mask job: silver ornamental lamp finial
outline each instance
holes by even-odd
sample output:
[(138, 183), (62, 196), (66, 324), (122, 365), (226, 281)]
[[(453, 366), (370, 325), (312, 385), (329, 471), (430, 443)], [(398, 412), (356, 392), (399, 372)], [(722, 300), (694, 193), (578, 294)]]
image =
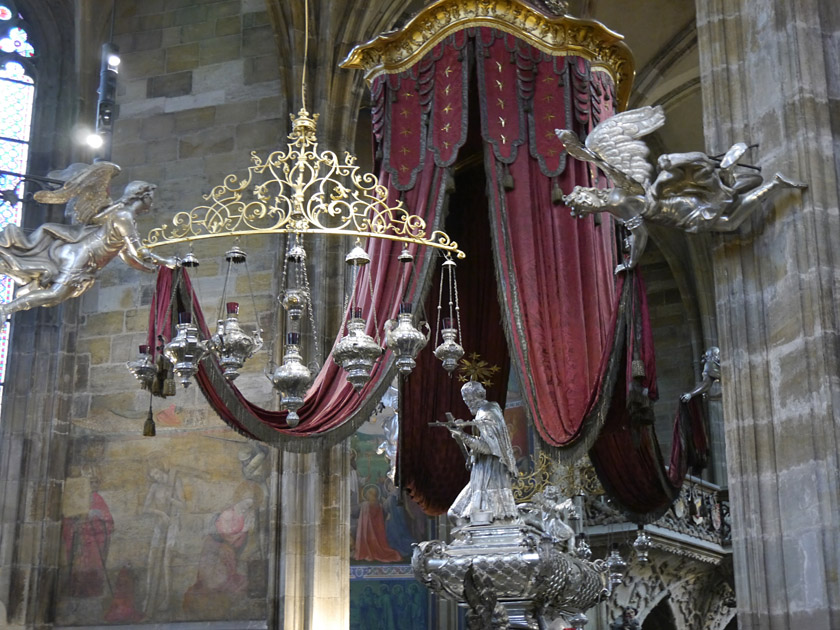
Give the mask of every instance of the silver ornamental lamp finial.
[(592, 556), (592, 551), (587, 539), (586, 533), (582, 533), (577, 536), (575, 551), (575, 555), (583, 560), (589, 561)]
[(152, 382), (156, 373), (156, 368), (154, 363), (151, 358), (149, 345), (144, 344), (139, 346), (139, 353), (138, 358), (132, 361), (129, 361), (125, 364), (135, 377), (144, 387), (148, 387)]
[(200, 264), (199, 260), (191, 250), (183, 258), (180, 262), (180, 266), (186, 268), (197, 268)]
[(430, 335), (429, 324), (425, 324), (427, 330), (425, 334), (414, 325), (411, 303), (401, 302), (397, 319), (388, 320), (385, 324), (385, 339), (387, 347), (395, 354), (398, 371), (404, 376), (410, 374), (416, 365), (415, 359), (420, 350), (427, 344)]
[[(361, 241), (357, 238), (355, 244), (344, 259), (352, 274), (349, 302), (349, 318), (347, 322), (347, 334), (333, 347), (333, 359), (347, 374), (347, 379), (357, 392), (368, 382), (375, 363), (383, 353), (379, 338), (375, 339), (366, 333), (366, 321), (362, 315), (362, 308), (358, 306), (357, 289), (360, 274), (367, 270), (368, 284), (372, 287), (369, 266), (371, 259), (369, 255), (361, 246)], [(371, 302), (371, 311), (375, 328), (376, 322), (375, 310)]]
[(190, 378), (198, 371), (198, 364), (208, 351), (206, 342), (200, 339), (198, 329), (192, 322), (191, 313), (179, 313), (179, 322), (176, 327), (177, 333), (175, 337), (164, 346), (163, 353), (173, 366), (173, 371), (185, 388), (189, 386)]
[(336, 345), (333, 350), (334, 361), (347, 372), (347, 379), (357, 392), (368, 382), (375, 363), (382, 355), (383, 350), (370, 335), (365, 334), (366, 321), (362, 318), (362, 309), (355, 306), (353, 314), (347, 324), (347, 334)]
[(208, 346), (218, 357), (225, 378), (229, 381), (235, 380), (239, 375), (239, 371), (243, 366), (245, 361), (251, 357), (262, 347), (263, 343), (259, 330), (256, 330), (253, 336), (248, 335), (241, 327), (238, 320), (239, 306), (238, 302), (226, 302), (226, 319), (218, 319), (217, 332), (210, 338)]
[(298, 426), (300, 419), (296, 411), (303, 405), (305, 395), (311, 384), (313, 379), (312, 371), (304, 364), (300, 352), (300, 333), (290, 332), (287, 336), (282, 365), (276, 367), (270, 377), (273, 385), (280, 393), (281, 398), (280, 403), (281, 408), (288, 411), (287, 424), (292, 427)]
[(306, 393), (313, 382), (314, 376), (318, 371), (317, 362), (313, 360), (307, 366), (301, 353), (301, 324), (308, 307), (310, 307), (309, 319), (312, 329), (314, 356), (318, 355), (314, 321), (311, 315), (311, 295), (305, 263), (307, 255), (300, 236), (296, 234), (289, 241), (284, 263), (281, 284), (284, 289), (278, 301), (284, 307), (288, 320), (288, 328), (282, 364), (277, 367), (271, 362), (267, 376), (280, 396), (280, 408), (288, 412), (286, 421), (289, 426), (296, 427), (300, 421), (297, 411), (303, 404)]
[(609, 572), (609, 581), (612, 590), (621, 584), (627, 569), (627, 563), (621, 556), (617, 543), (613, 543), (611, 550), (605, 561), (607, 567)]
[[(442, 266), (438, 305), (437, 327), (440, 331), (435, 336), (436, 340), (441, 336), (442, 342), (434, 350), (435, 357), (442, 361), (443, 368), (451, 374), (464, 354), (464, 349), (461, 343), (460, 312), (457, 282), (455, 274), (456, 265), (448, 254)], [(441, 317), (444, 297), (444, 287), (447, 287), (448, 316)]]
[[(262, 347), (263, 343), (258, 322), (252, 335), (247, 334), (242, 328), (239, 321), (239, 314), (240, 306), (238, 302), (226, 300), (228, 282), (234, 265), (244, 264), (247, 272), (247, 253), (236, 244), (224, 254), (227, 265), (227, 270), (223, 287), (221, 301), (225, 311), (225, 315), (223, 319), (221, 304), (217, 324), (217, 331), (209, 340), (208, 347), (217, 357), (225, 378), (229, 381), (235, 380), (239, 375), (239, 371), (243, 366), (245, 361), (250, 358)], [(250, 293), (256, 316), (256, 308), (252, 287)], [(248, 273), (248, 283), (251, 287), (250, 273)]]
[(637, 535), (633, 545), (637, 555), (637, 560), (641, 563), (645, 563), (649, 562), (649, 553), (652, 547), (652, 543), (651, 539), (644, 529), (644, 525), (639, 525)]

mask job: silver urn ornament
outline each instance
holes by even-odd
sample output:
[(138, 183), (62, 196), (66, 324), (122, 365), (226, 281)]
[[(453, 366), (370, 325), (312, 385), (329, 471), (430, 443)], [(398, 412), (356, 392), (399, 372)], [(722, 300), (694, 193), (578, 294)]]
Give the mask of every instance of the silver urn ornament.
[(185, 388), (189, 386), (190, 378), (197, 372), (199, 362), (208, 352), (206, 342), (200, 339), (198, 329), (192, 322), (191, 313), (180, 313), (176, 336), (164, 346), (163, 353), (173, 366), (173, 371)]
[(139, 345), (139, 354), (136, 360), (126, 362), (126, 366), (144, 387), (150, 386), (156, 374), (156, 368), (150, 354), (150, 345)]
[(649, 562), (649, 553), (652, 547), (652, 543), (651, 539), (645, 531), (643, 526), (639, 526), (636, 539), (633, 543), (633, 546), (637, 555), (637, 560), (641, 563), (645, 563)]
[(425, 334), (413, 324), (412, 305), (408, 303), (401, 303), (397, 320), (388, 320), (385, 324), (385, 338), (386, 346), (395, 354), (397, 367), (401, 375), (409, 375), (416, 365), (415, 359), (420, 350), (427, 344), (430, 334), (429, 325), (424, 323), (426, 330)]
[(347, 379), (357, 392), (368, 382), (375, 362), (381, 357), (383, 350), (370, 335), (365, 334), (366, 321), (361, 317), (362, 308), (354, 308), (353, 316), (347, 323), (347, 334), (336, 345), (333, 350), (333, 360), (347, 372)]
[(576, 556), (584, 560), (589, 561), (592, 557), (592, 551), (585, 533), (582, 533), (577, 536), (577, 543), (574, 551)]
[(441, 333), (443, 338), (443, 342), (435, 348), (434, 353), (435, 357), (442, 361), (443, 368), (451, 374), (453, 370), (457, 367), (458, 362), (464, 354), (464, 349), (456, 340), (458, 333), (457, 329), (452, 326), (450, 318), (444, 318)]
[(290, 288), (285, 291), (283, 295), (282, 304), (287, 312), (290, 319), (295, 322), (300, 321), (305, 311), (308, 300), (307, 294), (305, 290), (297, 288)]
[(287, 336), (287, 341), (283, 358), (283, 363), (275, 368), (269, 378), (281, 396), (280, 407), (288, 411), (286, 422), (289, 426), (294, 427), (298, 425), (300, 421), (297, 411), (303, 404), (305, 395), (313, 380), (313, 373), (303, 362), (300, 352), (300, 333), (290, 332)]
[(622, 557), (619, 551), (617, 543), (614, 542), (610, 552), (605, 560), (605, 564), (609, 573), (609, 580), (612, 590), (620, 585), (626, 572), (628, 566), (626, 561)]
[(263, 343), (259, 330), (256, 330), (253, 336), (247, 334), (240, 326), (238, 318), (239, 306), (238, 302), (227, 302), (226, 307), (227, 318), (223, 320), (218, 320), (217, 332), (210, 338), (208, 346), (217, 356), (225, 378), (229, 381), (235, 380), (239, 375), (239, 371), (247, 360), (261, 348)]

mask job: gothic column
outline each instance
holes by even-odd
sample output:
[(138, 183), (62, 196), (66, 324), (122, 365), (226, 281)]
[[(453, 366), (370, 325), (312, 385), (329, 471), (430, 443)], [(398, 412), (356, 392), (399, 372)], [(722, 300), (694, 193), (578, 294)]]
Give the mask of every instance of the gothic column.
[(14, 316), (11, 353), (2, 420), (0, 424), (0, 506), (0, 601), (6, 607), (7, 623), (37, 629), (50, 627), (54, 617), (54, 601), (59, 575), (59, 554), (61, 530), (61, 504), (69, 440), (70, 406), (84, 401), (72, 401), (73, 379), (79, 359), (75, 353), (75, 334), (67, 334), (66, 328), (72, 325), (76, 310), (71, 306), (20, 313)]
[[(282, 530), (276, 573), (274, 616), (271, 627), (292, 630), (340, 629), (349, 627), (350, 521), (349, 490), (349, 441), (323, 451), (309, 454), (281, 453), (279, 513), (277, 517)], [(318, 132), (321, 145), (340, 154), (346, 149), (353, 151), (358, 113), (365, 90), (361, 73), (337, 69), (336, 64), (355, 45), (391, 28), (411, 3), (407, 0), (354, 0), (350, 2), (334, 2), (327, 0), (308, 0), (308, 21), (305, 0), (266, 0), (269, 17), (276, 34), (277, 57), (283, 79), (283, 95), (289, 111), (296, 114), (301, 103), (304, 56), (305, 30), (308, 22), (309, 39), (306, 82), (307, 108), (319, 115)], [(344, 291), (343, 260), (349, 242), (322, 238), (313, 240), (311, 259), (318, 261), (319, 267), (311, 277), (315, 316), (324, 345), (331, 344), (339, 323), (335, 314), (341, 312)], [(323, 355), (330, 349), (321, 347)]]
[(840, 469), (837, 456), (840, 439), (840, 360), (838, 300), (840, 293), (840, 226), (838, 176), (840, 169), (840, 69), (837, 64), (840, 6), (828, 0), (700, 0), (696, 2), (707, 149), (712, 154), (725, 151), (735, 140), (761, 144), (755, 155), (767, 178), (779, 171), (808, 183), (807, 192), (782, 196), (772, 209), (759, 214), (739, 237), (722, 237), (714, 253), (718, 323), (723, 362), (722, 381), (733, 532), (733, 542), (739, 626), (742, 630), (788, 628), (828, 629), (840, 627)]
[(325, 628), (349, 628), (350, 495), (349, 491), (350, 457), (349, 440), (328, 449), (310, 454), (282, 453), (281, 490), (278, 505), (282, 527), (277, 579), (278, 601), (276, 609), (279, 620), (271, 626), (288, 630), (317, 630)]

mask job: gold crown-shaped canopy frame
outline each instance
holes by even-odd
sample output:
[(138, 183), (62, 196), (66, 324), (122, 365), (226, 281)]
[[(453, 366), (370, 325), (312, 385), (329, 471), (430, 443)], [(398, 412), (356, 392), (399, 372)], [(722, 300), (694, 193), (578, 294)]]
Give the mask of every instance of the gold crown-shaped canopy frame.
[(409, 213), (401, 200), (389, 206), (388, 191), (373, 174), (361, 172), (352, 155), (346, 152), (342, 161), (333, 151), (319, 151), (316, 134), (317, 113), (313, 117), (304, 108), (296, 116), (292, 115), (292, 128), (286, 150), (274, 151), (264, 160), (254, 153), (246, 176), (229, 175), (204, 198), (207, 203), (175, 214), (171, 222), (151, 230), (143, 244), (149, 248), (221, 237), (234, 237), (261, 234), (321, 234), (386, 239), (438, 248), (462, 258), (466, 256), (444, 231), (437, 231), (427, 234), (427, 224), (421, 217)]
[(354, 47), (340, 67), (364, 70), (365, 81), (372, 82), (378, 75), (399, 73), (414, 65), (435, 46), (451, 34), (472, 27), (490, 27), (512, 35), (551, 55), (558, 56), (575, 55), (589, 60), (593, 70), (606, 72), (611, 76), (616, 87), (618, 110), (624, 110), (628, 104), (635, 72), (633, 55), (620, 34), (612, 31), (597, 21), (580, 19), (569, 16), (549, 16), (520, 0), (438, 0), (422, 10), (399, 31), (380, 36), (366, 43)]

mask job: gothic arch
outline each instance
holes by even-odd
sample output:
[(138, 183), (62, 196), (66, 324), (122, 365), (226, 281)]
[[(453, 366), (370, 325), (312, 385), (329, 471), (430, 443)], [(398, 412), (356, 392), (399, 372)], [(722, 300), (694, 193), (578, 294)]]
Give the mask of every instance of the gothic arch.
[(639, 615), (641, 623), (642, 630), (677, 630), (677, 624), (676, 619), (670, 598), (670, 592), (663, 592), (663, 597), (650, 609)]

